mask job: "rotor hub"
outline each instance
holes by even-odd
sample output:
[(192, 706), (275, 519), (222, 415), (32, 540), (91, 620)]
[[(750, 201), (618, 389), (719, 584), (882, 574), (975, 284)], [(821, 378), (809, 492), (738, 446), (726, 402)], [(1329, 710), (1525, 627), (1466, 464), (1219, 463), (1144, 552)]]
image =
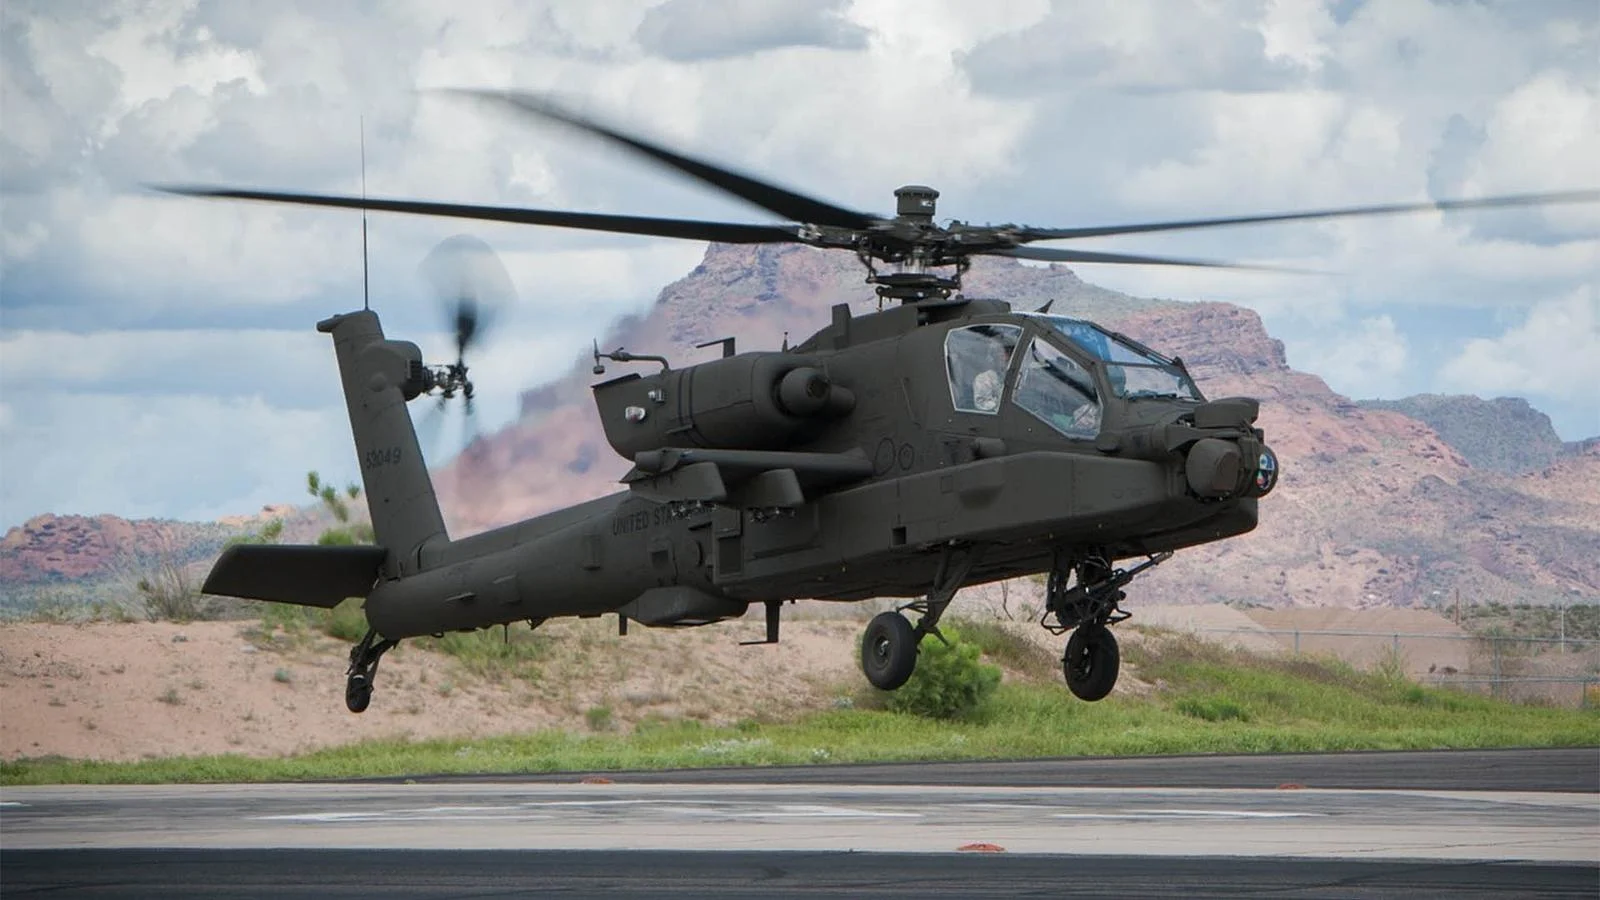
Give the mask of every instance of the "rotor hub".
[(893, 191), (897, 201), (897, 216), (915, 221), (931, 222), (936, 212), (937, 199), (940, 195), (936, 189), (921, 185), (905, 185)]

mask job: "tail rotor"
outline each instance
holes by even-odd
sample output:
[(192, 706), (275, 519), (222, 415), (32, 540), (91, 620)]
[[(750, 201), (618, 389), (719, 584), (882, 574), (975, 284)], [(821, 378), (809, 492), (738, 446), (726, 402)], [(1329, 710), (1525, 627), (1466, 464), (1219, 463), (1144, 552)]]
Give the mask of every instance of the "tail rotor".
[(495, 252), (483, 241), (468, 235), (457, 235), (442, 242), (430, 252), (419, 267), (421, 274), (432, 286), (454, 336), (456, 358), (454, 362), (427, 366), (427, 395), (437, 398), (428, 418), (440, 416), (452, 400), (459, 398), (463, 412), (464, 437), (468, 443), (476, 437), (474, 387), (466, 358), (471, 349), (481, 344), (500, 312), (514, 302), (515, 294), (509, 274)]

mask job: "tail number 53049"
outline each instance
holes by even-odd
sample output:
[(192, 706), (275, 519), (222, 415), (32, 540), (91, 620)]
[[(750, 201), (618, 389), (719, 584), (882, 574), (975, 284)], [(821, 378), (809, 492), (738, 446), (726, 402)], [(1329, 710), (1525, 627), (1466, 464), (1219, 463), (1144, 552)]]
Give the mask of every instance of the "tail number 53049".
[(374, 449), (366, 451), (362, 460), (363, 468), (369, 470), (376, 469), (384, 466), (398, 464), (402, 457), (402, 451), (399, 445), (389, 447)]

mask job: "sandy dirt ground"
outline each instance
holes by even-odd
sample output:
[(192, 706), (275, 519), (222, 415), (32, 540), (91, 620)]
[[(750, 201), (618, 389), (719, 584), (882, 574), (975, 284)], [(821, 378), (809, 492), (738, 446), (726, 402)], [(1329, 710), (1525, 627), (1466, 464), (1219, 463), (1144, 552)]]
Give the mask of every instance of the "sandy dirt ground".
[[(626, 637), (616, 635), (614, 618), (547, 623), (539, 632), (547, 638), (536, 676), (493, 680), (473, 675), (451, 657), (404, 643), (383, 660), (373, 705), (364, 715), (348, 714), (342, 702), (348, 645), (319, 635), (268, 638), (256, 622), (0, 624), (0, 758), (56, 756), (113, 760), (226, 753), (260, 756), (289, 754), (379, 737), (461, 737), (554, 728), (583, 733), (596, 727), (626, 728), (648, 717), (726, 724), (749, 718), (772, 720), (846, 701), (864, 688), (854, 655), (864, 617), (890, 603), (851, 605), (803, 604), (786, 620), (778, 646), (738, 646), (763, 635), (759, 615), (707, 628), (668, 631), (634, 627)], [(1288, 650), (1293, 638), (1268, 632), (1301, 629), (1461, 635), (1452, 623), (1432, 613), (1404, 610), (1237, 610), (1225, 606), (1167, 607), (1132, 605), (1135, 624), (1198, 632), (1209, 639), (1263, 652)], [(1061, 642), (1036, 627), (1039, 586), (1025, 581), (964, 591), (955, 608), (966, 617), (1004, 620), (1058, 656)], [(1470, 642), (1402, 637), (1402, 659), (1414, 673), (1448, 666), (1467, 671)], [(1358, 664), (1380, 658), (1392, 645), (1388, 637), (1301, 635), (1301, 650), (1342, 656)], [(1153, 689), (1126, 668), (1117, 690), (1135, 695)], [(1123, 641), (1138, 641), (1140, 633), (1124, 628)], [(1028, 675), (1057, 681), (1056, 670)]]
[(779, 717), (802, 708), (826, 707), (858, 677), (853, 657), (859, 624), (843, 621), (786, 623), (782, 644), (739, 648), (737, 640), (759, 638), (756, 621), (667, 633), (634, 627), (626, 638), (616, 637), (614, 619), (545, 625), (553, 638), (537, 678), (491, 681), (469, 674), (452, 658), (403, 644), (384, 658), (372, 707), (362, 715), (349, 714), (342, 703), (347, 645), (319, 636), (280, 648), (251, 634), (252, 622), (0, 625), (0, 758), (58, 756), (115, 760), (223, 753), (278, 755), (379, 737), (402, 736), (418, 738), (514, 732), (553, 727), (587, 731), (597, 708), (609, 709), (612, 727), (624, 727), (649, 715), (726, 723), (752, 717)]

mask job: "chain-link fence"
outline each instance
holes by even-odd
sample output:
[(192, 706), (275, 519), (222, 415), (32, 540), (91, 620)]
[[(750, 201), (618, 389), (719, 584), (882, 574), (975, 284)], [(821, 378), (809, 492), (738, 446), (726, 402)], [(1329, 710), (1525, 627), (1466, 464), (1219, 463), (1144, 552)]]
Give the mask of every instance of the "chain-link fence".
[(1270, 638), (1288, 653), (1334, 656), (1358, 667), (1395, 666), (1422, 683), (1463, 689), (1517, 702), (1576, 707), (1600, 707), (1600, 641), (1560, 637), (1548, 638), (1395, 631), (1281, 628), (1195, 628), (1188, 629), (1229, 642), (1247, 643), (1259, 650), (1263, 638)]

